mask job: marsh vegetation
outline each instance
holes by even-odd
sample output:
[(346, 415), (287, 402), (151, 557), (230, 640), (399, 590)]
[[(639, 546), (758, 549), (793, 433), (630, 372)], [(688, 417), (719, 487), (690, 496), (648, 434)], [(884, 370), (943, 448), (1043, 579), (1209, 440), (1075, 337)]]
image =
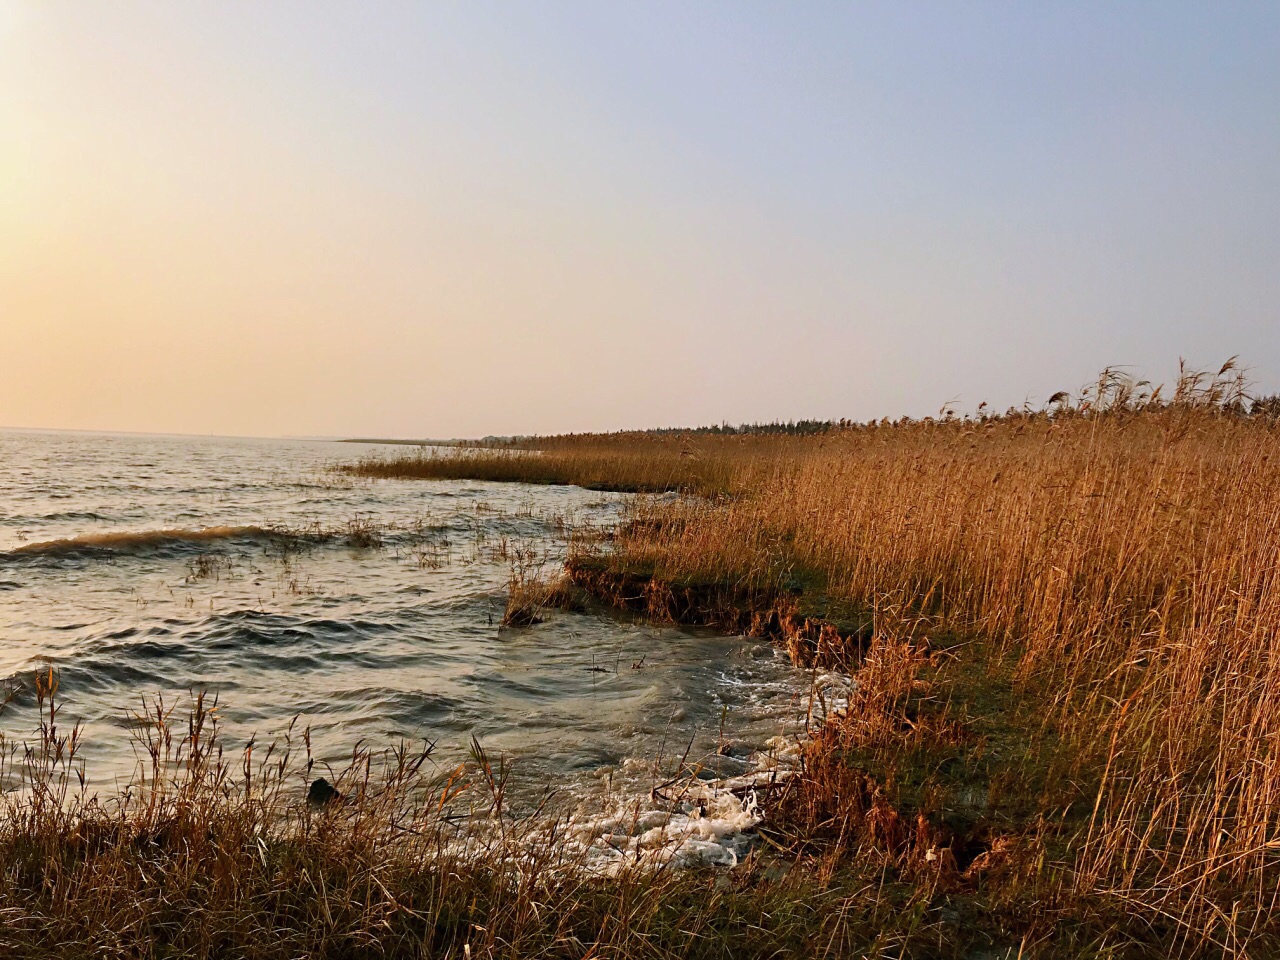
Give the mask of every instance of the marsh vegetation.
[(547, 439), (537, 452), (486, 452), (353, 467), (364, 475), (411, 476), (479, 469), (640, 491), (680, 490), (687, 496), (640, 498), (607, 543), (577, 543), (568, 573), (583, 593), (651, 617), (757, 630), (793, 640), (796, 659), (839, 661), (856, 671), (857, 691), (843, 714), (825, 724), (806, 747), (805, 772), (775, 805), (767, 828), (786, 856), (903, 884), (901, 896), (920, 898), (922, 918), (953, 916), (1033, 953), (1272, 954), (1280, 945), (1272, 910), (1280, 890), (1280, 710), (1275, 691), (1280, 688), (1280, 437), (1271, 400), (1250, 400), (1242, 374), (1230, 362), (1214, 375), (1188, 370), (1167, 390), (1109, 370), (1075, 398), (1059, 392), (1041, 409), (833, 426), (801, 436), (756, 433), (630, 434)]
[[(736, 867), (673, 869), (642, 859), (604, 874), (587, 866), (556, 816), (516, 816), (502, 806), (504, 766), (478, 746), (471, 762), (440, 773), (404, 749), (379, 758), (357, 750), (348, 769), (327, 772), (344, 801), (313, 810), (304, 803), (312, 767), (298, 742), (224, 762), (198, 709), (182, 736), (150, 724), (143, 756), (163, 756), (149, 782), (114, 799), (82, 801), (75, 790), (75, 737), (58, 729), (55, 711), (10, 776), (24, 781), (0, 817), (7, 944), (20, 955), (63, 943), (67, 955), (344, 956), (1034, 956), (1059, 957), (1272, 956), (1280, 951), (1280, 699), (1280, 434), (1273, 401), (1255, 401), (1231, 364), (1210, 376), (1188, 370), (1167, 392), (1109, 371), (1076, 398), (1057, 393), (1043, 408), (787, 431), (640, 433), (532, 439), (519, 448), (365, 460), (344, 469), (358, 479), (480, 478), (637, 491), (617, 527), (571, 535), (567, 563), (510, 540), (483, 545), (512, 569), (506, 623), (520, 628), (573, 606), (599, 604), (653, 620), (705, 625), (773, 638), (815, 676), (810, 723), (793, 771), (754, 796), (764, 814), (758, 846)], [(820, 671), (851, 672), (856, 685), (840, 703), (820, 703)], [(423, 564), (442, 547), (424, 539)], [(483, 818), (487, 833), (461, 831)]]

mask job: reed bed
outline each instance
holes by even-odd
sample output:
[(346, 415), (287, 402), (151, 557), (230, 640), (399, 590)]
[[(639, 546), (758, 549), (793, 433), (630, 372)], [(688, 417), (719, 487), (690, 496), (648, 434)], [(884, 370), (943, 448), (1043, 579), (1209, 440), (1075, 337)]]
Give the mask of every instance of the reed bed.
[[(1229, 364), (1216, 377), (1186, 372), (1168, 401), (1110, 372), (1077, 404), (1059, 396), (1050, 409), (986, 418), (867, 425), (824, 436), (795, 457), (773, 457), (736, 499), (639, 503), (602, 562), (671, 583), (724, 583), (751, 596), (801, 594), (830, 607), (865, 611), (873, 620), (878, 670), (862, 669), (859, 698), (811, 752), (813, 790), (828, 796), (804, 801), (831, 821), (850, 816), (863, 826), (836, 840), (850, 846), (876, 840), (876, 805), (905, 823), (888, 847), (907, 859), (942, 843), (950, 856), (1021, 848), (1037, 866), (1024, 882), (1022, 906), (1072, 923), (1095, 922), (1117, 943), (1189, 956), (1206, 950), (1267, 957), (1280, 949), (1280, 751), (1280, 431), (1265, 405), (1249, 416), (1241, 380)], [(969, 821), (948, 840), (939, 827), (947, 818)], [(892, 653), (899, 665), (892, 684), (881, 662)]]
[[(729, 495), (741, 492), (757, 468), (764, 444), (754, 438), (740, 438), (737, 444), (720, 438), (661, 438), (635, 443), (628, 434), (601, 441), (586, 436), (570, 447), (558, 447), (552, 437), (546, 441), (549, 449), (455, 449), (444, 452), (428, 450), (400, 456), (373, 456), (337, 468), (347, 475), (378, 479), (460, 479), (557, 485), (570, 484), (601, 491), (640, 493), (680, 492), (707, 495)], [(789, 445), (784, 441), (772, 440), (766, 446), (780, 450)]]
[[(613, 489), (678, 489), (690, 496), (638, 500), (612, 542), (577, 545), (571, 566), (605, 568), (659, 584), (713, 589), (755, 604), (772, 597), (821, 615), (872, 623), (858, 690), (843, 719), (826, 725), (806, 751), (807, 777), (773, 812), (778, 839), (793, 853), (835, 849), (977, 897), (975, 909), (1042, 945), (1069, 928), (1086, 931), (1087, 947), (1147, 955), (1280, 954), (1280, 750), (1280, 440), (1275, 399), (1250, 401), (1242, 375), (1230, 362), (1214, 375), (1185, 370), (1168, 392), (1108, 370), (1076, 399), (1058, 393), (1044, 409), (840, 426), (808, 436), (606, 435), (541, 440), (542, 452), (493, 453), (514, 474), (541, 460), (565, 483), (607, 477)], [(664, 472), (688, 471), (680, 482), (654, 483)], [(466, 472), (457, 460), (441, 471)]]

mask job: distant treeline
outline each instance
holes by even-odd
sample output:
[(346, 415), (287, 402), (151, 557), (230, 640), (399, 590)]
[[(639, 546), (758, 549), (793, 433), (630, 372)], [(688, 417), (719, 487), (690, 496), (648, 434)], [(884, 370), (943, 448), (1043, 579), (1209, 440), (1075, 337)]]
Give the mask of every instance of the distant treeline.
[(1249, 413), (1254, 416), (1263, 416), (1275, 420), (1280, 420), (1280, 394), (1266, 397), (1255, 398), (1252, 402)]
[[(829, 420), (804, 419), (759, 423), (728, 424), (692, 427), (673, 427), (619, 432), (661, 436), (715, 435), (777, 435), (804, 436), (876, 425), (887, 425), (889, 420), (872, 420), (865, 422), (849, 419)], [(1223, 412), (1243, 416), (1257, 416), (1280, 420), (1280, 394), (1254, 398), (1236, 397), (1217, 404)], [(1060, 413), (1068, 409), (1071, 399), (1065, 391), (1054, 395), (1047, 407)], [(941, 410), (938, 419), (952, 420), (958, 417), (950, 407)], [(979, 408), (977, 419), (988, 419), (995, 416), (984, 404)], [(1154, 408), (1161, 405), (1159, 398), (1138, 397), (1138, 406), (1149, 402)], [(1010, 408), (1004, 416), (1015, 417), (1029, 413), (1028, 409)], [(913, 419), (906, 417), (894, 422), (910, 423)], [(1121, 406), (1129, 405), (1126, 397)], [(1090, 400), (1087, 393), (1082, 399)], [(935, 419), (926, 416), (925, 421)]]
[(849, 427), (853, 422), (846, 420), (821, 420), (806, 419), (760, 423), (746, 423), (735, 425), (727, 423), (707, 426), (655, 428), (639, 432), (657, 436), (680, 435), (810, 435), (823, 433), (836, 429)]
[(572, 433), (548, 436), (487, 437), (469, 444), (492, 447), (537, 447), (543, 441), (554, 439), (559, 441), (592, 438), (660, 438), (706, 436), (812, 436), (831, 432), (894, 425), (965, 420), (1018, 419), (1034, 416), (1082, 414), (1091, 410), (1158, 409), (1164, 406), (1190, 404), (1212, 406), (1227, 415), (1254, 417), (1280, 421), (1280, 394), (1253, 398), (1235, 396), (1224, 400), (1213, 399), (1203, 405), (1199, 397), (1188, 400), (1162, 401), (1158, 394), (1129, 396), (1122, 389), (1120, 398), (1104, 390), (1091, 396), (1087, 392), (1074, 403), (1065, 391), (1054, 395), (1043, 410), (1011, 407), (1005, 414), (991, 413), (983, 403), (975, 415), (958, 416), (953, 409), (944, 408), (937, 417), (924, 417), (919, 422), (910, 417), (862, 421), (849, 419), (829, 420), (808, 419), (755, 423), (707, 425), (692, 427), (666, 427), (615, 431), (607, 433)]
[(553, 435), (528, 435), (508, 437), (489, 436), (471, 443), (476, 446), (495, 447), (539, 448), (546, 440), (564, 441), (568, 440), (610, 438), (619, 440), (648, 438), (655, 439), (706, 436), (814, 436), (837, 430), (854, 428), (859, 425), (856, 421), (846, 420), (805, 420), (762, 423), (723, 424), (688, 427), (668, 427), (622, 430), (600, 433), (572, 433)]

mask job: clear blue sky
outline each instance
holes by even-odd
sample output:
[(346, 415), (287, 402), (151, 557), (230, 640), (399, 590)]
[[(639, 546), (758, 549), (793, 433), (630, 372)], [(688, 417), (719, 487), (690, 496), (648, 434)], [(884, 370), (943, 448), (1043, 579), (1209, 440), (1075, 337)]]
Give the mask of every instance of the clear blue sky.
[(946, 401), (1001, 406), (1079, 386), (1108, 363), (1167, 378), (1181, 356), (1208, 367), (1240, 353), (1264, 390), (1280, 391), (1280, 4), (777, 4), (604, 3), (450, 4), (17, 4), (0, 1), (0, 343), (8, 357), (0, 388), (0, 424), (259, 434), (470, 435), (786, 418), (927, 414)]

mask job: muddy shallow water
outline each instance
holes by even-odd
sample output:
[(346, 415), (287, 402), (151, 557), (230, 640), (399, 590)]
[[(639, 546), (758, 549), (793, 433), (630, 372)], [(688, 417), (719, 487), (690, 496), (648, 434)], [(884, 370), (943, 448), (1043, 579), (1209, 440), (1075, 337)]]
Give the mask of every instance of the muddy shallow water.
[[(797, 734), (808, 708), (813, 679), (761, 641), (632, 623), (603, 614), (557, 613), (531, 628), (500, 628), (512, 562), (554, 569), (563, 557), (568, 530), (603, 528), (616, 521), (623, 498), (571, 488), (451, 481), (362, 481), (334, 475), (331, 464), (388, 449), (327, 442), (0, 431), (0, 676), (13, 699), (0, 715), (0, 731), (11, 741), (29, 736), (37, 722), (31, 679), (37, 670), (56, 670), (65, 723), (83, 722), (89, 785), (107, 793), (134, 773), (130, 712), (157, 695), (180, 706), (197, 690), (216, 696), (228, 747), (309, 726), (316, 757), (339, 765), (359, 742), (377, 747), (403, 738), (434, 741), (433, 761), (444, 768), (467, 759), (472, 737), (510, 763), (513, 801), (531, 803), (549, 789), (594, 829), (609, 832), (611, 811), (645, 805), (650, 789), (683, 756), (705, 779), (746, 773)], [(694, 825), (704, 860), (733, 859), (737, 831), (753, 819), (731, 804), (718, 807), (721, 822)], [(281, 527), (305, 534), (297, 539), (274, 535)]]

